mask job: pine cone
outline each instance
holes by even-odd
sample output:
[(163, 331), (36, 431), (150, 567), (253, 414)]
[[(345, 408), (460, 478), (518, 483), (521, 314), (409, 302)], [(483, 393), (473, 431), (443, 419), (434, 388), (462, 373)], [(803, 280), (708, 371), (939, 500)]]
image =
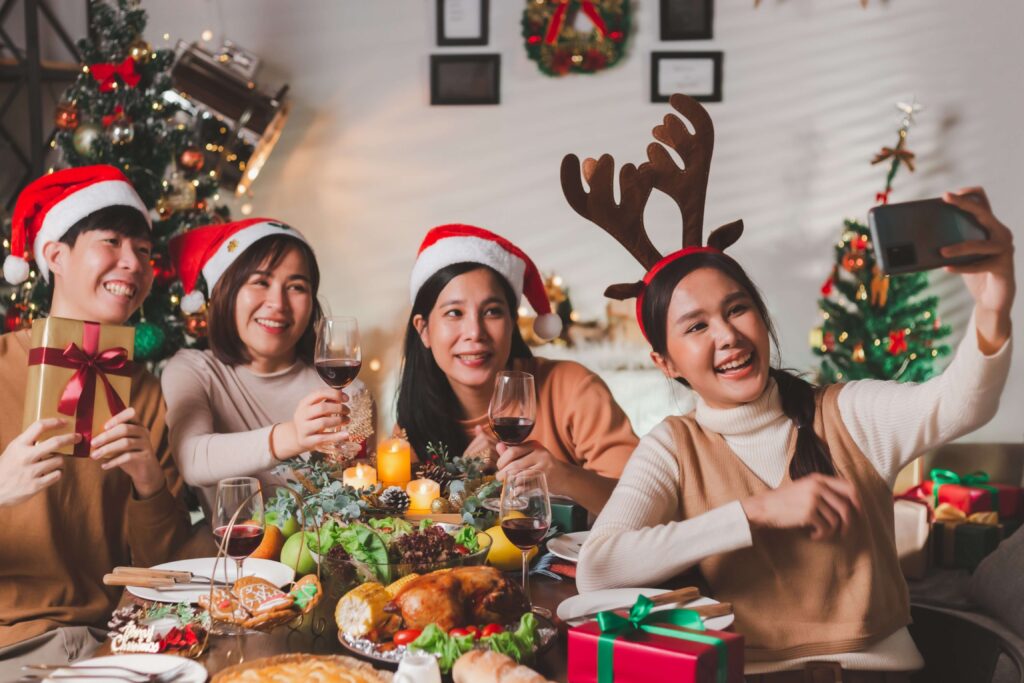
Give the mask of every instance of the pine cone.
[(420, 478), (430, 479), (436, 482), (440, 485), (440, 490), (443, 494), (448, 491), (449, 484), (456, 478), (452, 473), (442, 466), (437, 464), (428, 463), (421, 466), (419, 472)]
[(401, 487), (395, 486), (391, 486), (384, 490), (379, 497), (379, 501), (382, 507), (399, 513), (403, 513), (408, 509), (410, 502), (409, 496)]

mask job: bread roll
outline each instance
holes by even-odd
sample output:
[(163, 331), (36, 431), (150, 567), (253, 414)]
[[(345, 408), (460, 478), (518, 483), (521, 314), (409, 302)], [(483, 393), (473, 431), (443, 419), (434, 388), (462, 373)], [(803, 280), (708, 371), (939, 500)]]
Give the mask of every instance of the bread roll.
[(490, 650), (474, 649), (460, 657), (453, 666), (452, 675), (454, 683), (549, 683), (545, 678), (528, 667), (519, 665), (510, 657)]

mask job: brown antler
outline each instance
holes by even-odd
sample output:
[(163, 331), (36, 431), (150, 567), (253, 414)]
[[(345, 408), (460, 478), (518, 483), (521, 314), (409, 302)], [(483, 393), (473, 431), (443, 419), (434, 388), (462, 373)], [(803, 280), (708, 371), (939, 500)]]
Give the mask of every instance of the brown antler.
[[(599, 226), (615, 239), (647, 270), (661, 259), (661, 255), (651, 242), (643, 225), (643, 212), (653, 187), (649, 172), (630, 163), (624, 164), (619, 173), (620, 201), (616, 203), (614, 197), (614, 159), (608, 154), (602, 155), (598, 160), (586, 159), (581, 166), (577, 156), (570, 154), (563, 158), (561, 166), (561, 185), (568, 203), (578, 214)], [(611, 285), (605, 292), (606, 296), (619, 299), (630, 298), (639, 287), (635, 284)], [(583, 188), (583, 178), (590, 187), (589, 193)]]
[(652, 174), (654, 187), (669, 195), (678, 204), (683, 220), (683, 247), (702, 245), (704, 206), (714, 142), (714, 128), (710, 117), (705, 109), (696, 101), (679, 93), (671, 95), (670, 104), (692, 124), (695, 133), (690, 133), (682, 121), (673, 114), (667, 114), (662, 124), (652, 129), (655, 139), (676, 151), (684, 163), (684, 168), (680, 168), (661, 144), (651, 143), (647, 149), (648, 161), (641, 164), (641, 170), (648, 167)]

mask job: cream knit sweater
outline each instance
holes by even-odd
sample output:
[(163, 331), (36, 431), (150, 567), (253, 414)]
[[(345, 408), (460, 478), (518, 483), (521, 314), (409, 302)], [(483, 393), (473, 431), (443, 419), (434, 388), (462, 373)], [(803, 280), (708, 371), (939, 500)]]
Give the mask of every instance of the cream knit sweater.
[[(653, 586), (672, 578), (709, 556), (751, 546), (750, 527), (739, 500), (691, 519), (681, 519), (679, 471), (670, 432), (663, 423), (643, 437), (582, 549), (576, 583), (581, 592), (624, 586)], [(980, 352), (973, 318), (952, 362), (941, 375), (919, 385), (865, 379), (847, 384), (839, 395), (840, 414), (854, 441), (891, 486), (900, 470), (924, 451), (961, 436), (983, 425), (995, 415), (1011, 361), (1011, 342), (989, 357)], [(698, 398), (694, 417), (703, 427), (721, 433), (732, 450), (757, 476), (774, 489), (781, 483), (790, 459), (786, 449), (793, 426), (783, 413), (777, 388), (771, 381), (763, 396), (752, 403), (727, 410), (713, 409)], [(844, 668), (866, 670), (915, 670), (924, 665), (905, 627), (864, 651), (813, 658), (840, 662)], [(804, 659), (746, 665), (747, 674), (799, 668)], [(658, 561), (638, 562), (637, 558), (650, 557), (656, 553)]]

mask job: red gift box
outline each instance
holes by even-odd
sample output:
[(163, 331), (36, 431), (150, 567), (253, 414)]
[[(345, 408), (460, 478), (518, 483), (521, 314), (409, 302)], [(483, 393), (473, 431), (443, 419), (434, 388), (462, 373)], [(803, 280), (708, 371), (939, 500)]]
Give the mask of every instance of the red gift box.
[[(653, 680), (669, 680), (680, 683), (744, 683), (744, 637), (736, 633), (717, 631), (697, 631), (663, 625), (678, 632), (680, 637), (631, 630), (616, 637), (613, 644), (612, 670), (603, 677), (599, 676), (599, 642), (604, 635), (598, 622), (592, 621), (570, 629), (568, 636), (568, 683), (598, 683), (605, 680), (612, 680), (616, 683), (648, 683)], [(721, 640), (727, 650), (727, 658), (724, 672), (720, 673), (718, 647), (706, 641), (710, 638)], [(646, 620), (656, 622), (659, 613), (654, 612)]]
[[(1024, 493), (1020, 487), (988, 482), (985, 473), (964, 476), (964, 483), (939, 483), (938, 499), (935, 503), (934, 492), (936, 481), (924, 481), (920, 486), (921, 491), (932, 498), (934, 507), (942, 503), (949, 503), (967, 515), (987, 511), (997, 511), (1001, 519), (1015, 519), (1021, 516)], [(971, 483), (971, 476), (977, 476), (979, 483)]]

